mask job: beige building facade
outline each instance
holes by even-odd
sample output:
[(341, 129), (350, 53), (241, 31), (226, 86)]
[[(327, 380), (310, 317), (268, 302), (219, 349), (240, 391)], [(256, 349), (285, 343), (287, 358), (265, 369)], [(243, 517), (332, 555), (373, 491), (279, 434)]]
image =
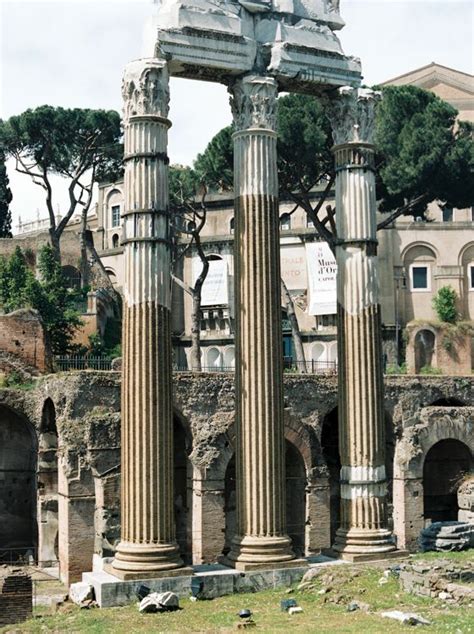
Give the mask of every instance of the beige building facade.
[[(378, 232), (382, 318), (384, 329), (384, 346), (387, 364), (399, 364), (403, 359), (403, 332), (407, 324), (414, 320), (436, 320), (431, 300), (441, 287), (449, 285), (455, 289), (459, 299), (459, 311), (463, 320), (474, 320), (474, 209), (451, 209), (433, 201), (429, 206), (426, 218), (401, 217), (390, 227)], [(315, 230), (303, 209), (296, 209), (290, 201), (280, 201), (280, 260), (282, 277), (292, 297), (302, 337), (307, 365), (310, 371), (330, 372), (335, 370), (337, 361), (335, 287), (335, 263), (329, 252), (319, 253), (314, 248)], [(234, 206), (232, 194), (214, 194), (207, 197), (207, 219), (201, 235), (206, 254), (211, 257), (211, 269), (204, 289), (201, 322), (202, 366), (211, 369), (232, 369), (234, 365), (233, 260)], [(123, 283), (123, 267), (121, 214), (123, 210), (123, 182), (100, 186), (97, 210), (96, 245), (110, 278), (119, 289)], [(459, 110), (461, 119), (474, 121), (474, 77), (434, 63), (383, 83), (383, 85), (415, 85), (431, 90)], [(175, 366), (184, 369), (189, 367), (192, 298), (175, 284), (172, 290), (173, 307), (174, 357)], [(196, 253), (191, 250), (178, 265), (177, 274), (191, 287), (200, 270), (200, 262)], [(290, 327), (282, 304), (284, 354), (287, 365), (291, 365), (293, 356)], [(328, 271), (327, 298), (333, 291), (334, 301), (326, 302), (325, 289), (320, 284), (318, 264), (322, 256), (327, 258)]]

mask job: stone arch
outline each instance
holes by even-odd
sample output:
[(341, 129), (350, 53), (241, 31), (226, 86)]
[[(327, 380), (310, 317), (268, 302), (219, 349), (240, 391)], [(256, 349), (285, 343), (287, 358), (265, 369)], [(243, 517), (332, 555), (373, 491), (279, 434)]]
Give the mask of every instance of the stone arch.
[(61, 268), (64, 279), (69, 288), (74, 289), (81, 289), (81, 281), (82, 279), (80, 271), (75, 267), (71, 265), (63, 265)]
[(455, 397), (441, 397), (430, 403), (429, 402), (429, 406), (435, 406), (456, 407), (461, 407), (466, 406), (465, 402)]
[(418, 259), (421, 260), (425, 259), (432, 260), (430, 259), (437, 260), (439, 256), (439, 253), (434, 245), (423, 241), (417, 241), (409, 244), (404, 248), (401, 254), (401, 259), (404, 264), (409, 263)]
[(423, 466), (423, 495), (424, 517), (425, 522), (448, 521), (456, 521), (458, 517), (457, 491), (460, 481), (465, 474), (469, 473), (473, 465), (473, 458), (472, 453), (468, 446), (459, 440), (448, 438), (439, 441), (432, 446), (426, 454)]
[(326, 345), (322, 342), (318, 341), (313, 344), (311, 348), (311, 353), (312, 365), (315, 370), (324, 369), (326, 365), (327, 361), (327, 349)]
[(2, 404), (0, 408), (0, 560), (14, 560), (29, 554), (33, 556), (37, 545), (36, 498), (37, 437), (33, 425), (23, 416), (14, 409)]
[(435, 416), (436, 409), (427, 423), (411, 426), (405, 430), (401, 439), (397, 442), (395, 450), (393, 495), (394, 501), (394, 528), (397, 538), (399, 547), (415, 551), (418, 547), (417, 539), (425, 523), (424, 498), (424, 463), (429, 450), (440, 441), (449, 440), (457, 440), (468, 448), (472, 455), (474, 451), (474, 428), (469, 416), (463, 413), (463, 407), (456, 410), (451, 409), (449, 416)]
[(120, 239), (118, 233), (114, 233), (112, 236), (112, 248), (116, 249), (117, 248), (120, 246)]
[(436, 367), (436, 331), (428, 326), (423, 326), (414, 333), (412, 332), (414, 349), (415, 369), (415, 373), (419, 373), (423, 367)]

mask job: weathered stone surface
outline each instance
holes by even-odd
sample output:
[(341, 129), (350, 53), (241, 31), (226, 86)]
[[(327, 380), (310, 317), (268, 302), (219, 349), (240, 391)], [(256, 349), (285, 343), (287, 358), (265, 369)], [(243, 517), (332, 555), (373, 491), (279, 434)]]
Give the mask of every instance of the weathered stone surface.
[(89, 584), (85, 582), (77, 582), (70, 585), (69, 590), (69, 597), (75, 604), (80, 605), (87, 601), (94, 599), (94, 594), (93, 587)]
[(420, 537), (420, 547), (422, 551), (439, 550), (462, 550), (467, 548), (474, 547), (474, 525), (466, 522), (437, 522), (433, 523), (428, 527), (422, 530)]
[(179, 608), (179, 597), (173, 592), (168, 591), (162, 593), (152, 592), (142, 599), (139, 605), (139, 613), (151, 613), (175, 610)]

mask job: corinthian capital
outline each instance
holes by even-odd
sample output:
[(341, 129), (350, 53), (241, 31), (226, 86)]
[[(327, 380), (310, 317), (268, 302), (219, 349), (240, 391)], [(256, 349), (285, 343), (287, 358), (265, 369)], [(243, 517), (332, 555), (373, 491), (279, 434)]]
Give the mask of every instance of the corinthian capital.
[(244, 130), (250, 128), (255, 128), (276, 130), (277, 122), (277, 99), (278, 91), (276, 82), (273, 78), (254, 76), (246, 76), (236, 81), (229, 89), (231, 95), (230, 100), (234, 122), (236, 130)]
[(166, 61), (151, 58), (133, 61), (126, 66), (122, 84), (122, 94), (124, 102), (124, 122), (128, 121), (130, 117), (137, 116), (155, 115), (166, 118), (169, 111), (169, 77)]
[(375, 129), (375, 109), (378, 102), (381, 98), (381, 93), (377, 91), (347, 87), (338, 88), (338, 96), (329, 102), (329, 117), (331, 122), (334, 144), (339, 145), (353, 143), (373, 144)]

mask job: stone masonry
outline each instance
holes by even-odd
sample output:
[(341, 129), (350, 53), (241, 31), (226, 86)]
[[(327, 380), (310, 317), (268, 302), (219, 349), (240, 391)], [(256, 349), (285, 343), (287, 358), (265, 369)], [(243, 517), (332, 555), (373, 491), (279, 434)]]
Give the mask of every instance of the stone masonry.
[(0, 566), (0, 627), (25, 621), (32, 617), (32, 582), (31, 578), (23, 569), (5, 566)]
[[(58, 439), (58, 478), (59, 482), (58, 547), (62, 578), (67, 583), (80, 580), (82, 572), (91, 570), (93, 554), (112, 557), (120, 538), (120, 374), (116, 372), (83, 372), (51, 375), (38, 379), (30, 390), (0, 389), (0, 424), (35, 429), (39, 440), (44, 402), (50, 398), (55, 410)], [(187, 563), (213, 563), (226, 549), (226, 533), (232, 533), (233, 485), (232, 467), (235, 445), (233, 376), (229, 374), (203, 374), (179, 373), (174, 375), (173, 409), (175, 425), (175, 454), (184, 468), (179, 487), (175, 489), (175, 516), (181, 528), (181, 552)], [(386, 378), (384, 406), (386, 437), (389, 519), (393, 524), (398, 547), (417, 550), (419, 532), (423, 527), (423, 463), (432, 446), (446, 439), (455, 439), (474, 454), (474, 381), (472, 377), (401, 376)], [(333, 496), (338, 487), (330, 475), (327, 433), (337, 420), (337, 377), (285, 375), (284, 380), (284, 430), (286, 445), (300, 461), (303, 495), (300, 502), (294, 495), (287, 500), (292, 516), (301, 517), (299, 532), (304, 554), (316, 553), (331, 546), (331, 524), (339, 521), (333, 514), (337, 504)], [(0, 525), (8, 527), (2, 511), (6, 500), (0, 500)], [(2, 549), (16, 536), (2, 533)], [(287, 482), (294, 494), (297, 489), (289, 472)], [(456, 398), (460, 406), (437, 405)], [(289, 462), (291, 472), (298, 464)]]

